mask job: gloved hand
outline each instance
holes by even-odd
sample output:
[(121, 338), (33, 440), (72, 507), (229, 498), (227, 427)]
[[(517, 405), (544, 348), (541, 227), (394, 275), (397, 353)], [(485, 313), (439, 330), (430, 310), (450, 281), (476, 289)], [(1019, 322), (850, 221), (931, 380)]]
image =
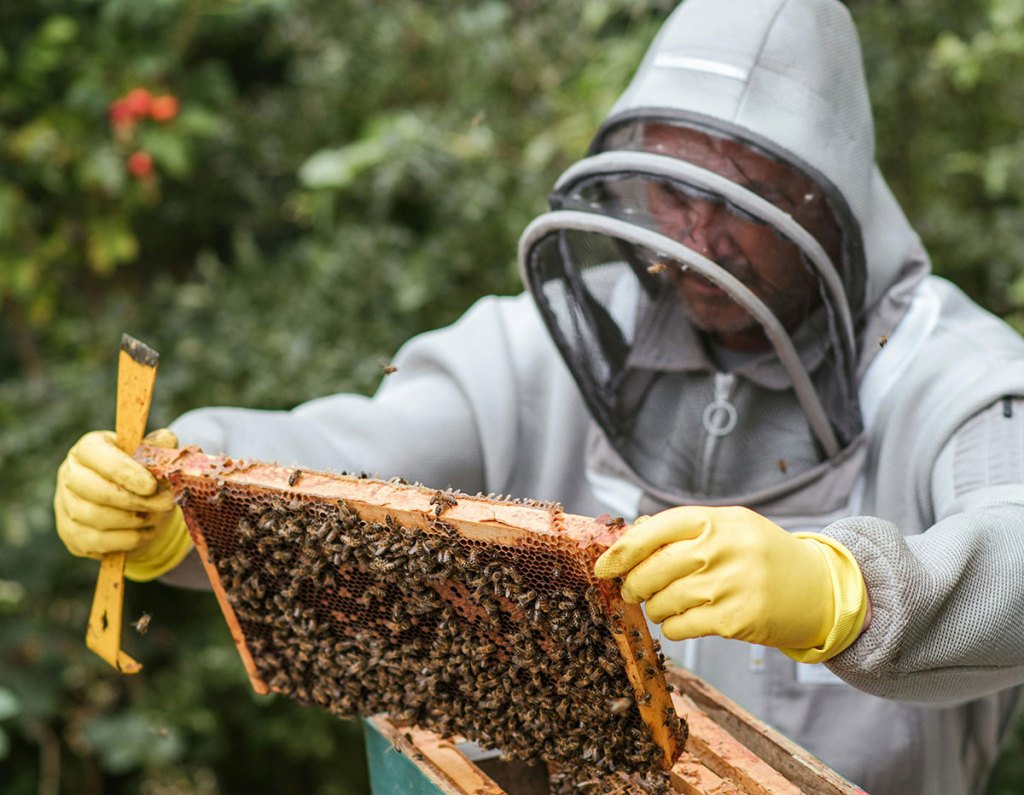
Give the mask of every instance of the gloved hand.
[[(95, 431), (86, 434), (73, 446), (58, 470), (54, 507), (58, 535), (71, 553), (76, 556), (98, 558), (113, 552), (126, 552), (126, 577), (136, 581), (148, 581), (156, 578), (178, 565), (188, 553), (192, 545), (183, 517), (167, 484), (160, 484), (149, 471), (116, 446), (114, 432)], [(162, 429), (150, 433), (145, 440), (148, 444), (172, 448), (177, 446), (177, 438), (170, 430)]]
[(629, 604), (645, 601), (648, 618), (661, 625), (665, 636), (674, 640), (713, 635), (776, 647), (800, 662), (820, 662), (835, 656), (857, 639), (864, 625), (868, 599), (860, 569), (853, 555), (835, 540), (815, 533), (790, 533), (756, 512), (743, 508), (687, 506), (670, 509), (650, 517), (642, 517), (596, 561), (595, 574), (602, 578), (625, 576), (621, 594)]

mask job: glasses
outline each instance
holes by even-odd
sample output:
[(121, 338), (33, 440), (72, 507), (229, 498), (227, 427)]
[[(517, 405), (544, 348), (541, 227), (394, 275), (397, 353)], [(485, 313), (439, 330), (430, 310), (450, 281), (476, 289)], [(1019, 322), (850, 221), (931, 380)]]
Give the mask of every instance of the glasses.
[(770, 225), (741, 208), (727, 204), (712, 194), (691, 188), (684, 192), (666, 182), (651, 182), (647, 187), (647, 207), (658, 229), (668, 236), (681, 242), (691, 238), (700, 231), (702, 235), (730, 235), (738, 232), (738, 225), (747, 225), (761, 229), (770, 228)]

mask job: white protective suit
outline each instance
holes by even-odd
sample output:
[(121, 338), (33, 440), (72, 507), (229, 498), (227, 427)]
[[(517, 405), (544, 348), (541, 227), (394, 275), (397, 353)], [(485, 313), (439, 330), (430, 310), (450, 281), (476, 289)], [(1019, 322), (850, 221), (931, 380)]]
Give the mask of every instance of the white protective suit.
[[(605, 153), (618, 122), (648, 114), (700, 121), (800, 164), (830, 191), (865, 271), (859, 296), (850, 298), (856, 336), (855, 385), (860, 429), (838, 451), (771, 488), (739, 482), (745, 445), (764, 444), (766, 430), (740, 412), (721, 454), (705, 460), (700, 489), (680, 488), (677, 502), (742, 503), (792, 530), (816, 530), (836, 538), (855, 554), (863, 571), (874, 614), (870, 626), (853, 645), (823, 666), (801, 665), (772, 649), (714, 638), (664, 643), (668, 654), (874, 795), (981, 793), (1001, 742), (1013, 724), (1024, 668), (1024, 344), (1005, 324), (977, 307), (950, 283), (927, 274), (928, 259), (874, 164), (873, 133), (856, 35), (845, 7), (832, 0), (689, 0), (669, 18), (593, 149)], [(671, 505), (610, 450), (530, 295), (482, 298), (453, 326), (413, 338), (394, 358), (398, 368), (371, 398), (344, 393), (311, 401), (285, 413), (212, 407), (188, 413), (172, 425), (181, 440), (209, 452), (312, 468), (371, 472), (443, 487), (560, 501), (570, 513), (634, 516)], [(683, 352), (689, 379), (700, 383), (705, 404), (715, 394), (716, 368), (697, 347)], [(204, 580), (194, 555), (164, 579), (184, 586)], [(735, 390), (757, 388), (760, 365), (736, 367), (730, 379)]]

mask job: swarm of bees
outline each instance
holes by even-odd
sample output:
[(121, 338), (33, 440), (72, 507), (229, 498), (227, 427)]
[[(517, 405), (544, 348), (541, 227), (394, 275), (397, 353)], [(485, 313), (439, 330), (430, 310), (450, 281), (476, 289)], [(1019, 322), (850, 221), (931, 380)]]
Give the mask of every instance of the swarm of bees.
[[(644, 772), (647, 791), (663, 791), (668, 775), (657, 771), (662, 753), (640, 715), (613, 631), (622, 631), (604, 614), (589, 572), (571, 552), (548, 548), (491, 545), (465, 538), (443, 520), (443, 512), (457, 502), (449, 493), (437, 492), (428, 529), (402, 526), (389, 517), (382, 523), (365, 521), (342, 501), (252, 494), (243, 487), (229, 485), (203, 499), (196, 494), (184, 501), (197, 520), (260, 677), (275, 691), (342, 716), (388, 713), (398, 723), (419, 725), (445, 736), (461, 735), (489, 748), (500, 748), (505, 758), (565, 763), (553, 782), (556, 791), (597, 793), (621, 791), (621, 773)], [(674, 713), (663, 718), (682, 743), (687, 728)], [(664, 656), (642, 663), (648, 678), (663, 670)]]

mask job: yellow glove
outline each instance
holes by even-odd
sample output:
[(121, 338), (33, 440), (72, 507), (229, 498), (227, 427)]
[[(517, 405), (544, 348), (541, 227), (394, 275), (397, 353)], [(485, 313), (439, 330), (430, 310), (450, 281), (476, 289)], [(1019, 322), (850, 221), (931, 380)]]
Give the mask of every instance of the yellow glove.
[[(81, 557), (100, 558), (111, 552), (127, 552), (126, 576), (136, 582), (155, 579), (179, 564), (193, 546), (182, 515), (167, 484), (160, 484), (149, 471), (116, 446), (114, 433), (107, 431), (94, 431), (83, 436), (72, 448), (58, 470), (54, 507), (58, 535), (72, 554)], [(148, 435), (145, 442), (162, 447), (177, 447), (177, 438), (169, 430), (161, 429)]]
[(677, 507), (638, 521), (596, 561), (595, 574), (602, 578), (625, 576), (621, 594), (628, 603), (645, 602), (649, 620), (662, 624), (664, 635), (674, 640), (713, 635), (776, 647), (799, 662), (822, 662), (841, 652), (857, 639), (864, 625), (868, 599), (860, 569), (853, 555), (835, 540), (815, 533), (790, 533), (754, 511), (738, 507), (691, 507)]

